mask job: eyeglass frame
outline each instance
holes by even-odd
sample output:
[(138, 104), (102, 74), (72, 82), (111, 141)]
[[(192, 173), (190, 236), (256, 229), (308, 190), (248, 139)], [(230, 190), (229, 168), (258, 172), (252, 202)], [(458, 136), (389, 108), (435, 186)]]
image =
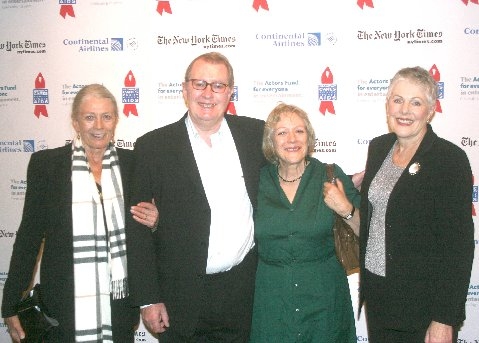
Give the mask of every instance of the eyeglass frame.
[[(185, 81), (187, 82), (191, 82), (193, 89), (198, 90), (205, 90), (209, 85), (212, 92), (220, 94), (223, 94), (226, 90), (227, 87), (229, 87), (229, 84), (227, 84), (220, 82), (207, 82), (206, 80), (198, 79), (189, 79)], [(204, 88), (196, 88), (194, 85), (195, 81), (201, 81), (205, 83), (205, 84)], [(223, 91), (218, 91), (213, 88), (213, 85), (221, 85), (225, 87), (221, 90)]]

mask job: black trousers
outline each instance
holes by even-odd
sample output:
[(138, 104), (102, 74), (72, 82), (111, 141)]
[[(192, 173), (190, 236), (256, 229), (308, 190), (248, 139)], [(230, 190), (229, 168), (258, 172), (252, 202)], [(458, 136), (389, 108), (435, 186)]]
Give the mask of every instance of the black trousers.
[(241, 263), (228, 271), (205, 276), (201, 310), (195, 332), (190, 336), (186, 336), (174, 330), (174, 328), (169, 328), (159, 336), (159, 343), (198, 343), (215, 342), (248, 343), (251, 325), (255, 276), (257, 264), (257, 255), (255, 247)]
[[(395, 329), (388, 328), (380, 325), (376, 325), (375, 321), (371, 325), (368, 321), (368, 342), (371, 343), (423, 343), (427, 331), (427, 327), (415, 330), (416, 331), (403, 331)], [(452, 342), (457, 342), (458, 336), (458, 330), (454, 329)]]
[[(385, 287), (385, 278), (382, 277), (365, 270), (364, 278), (367, 290), (365, 290), (365, 306), (368, 335), (368, 343), (423, 343), (430, 322), (421, 327), (398, 325), (403, 318), (396, 318), (392, 320), (389, 317), (390, 313), (387, 307), (387, 299), (393, 295), (388, 293)], [(458, 333), (458, 329), (454, 327), (453, 338), (453, 342), (457, 342)]]

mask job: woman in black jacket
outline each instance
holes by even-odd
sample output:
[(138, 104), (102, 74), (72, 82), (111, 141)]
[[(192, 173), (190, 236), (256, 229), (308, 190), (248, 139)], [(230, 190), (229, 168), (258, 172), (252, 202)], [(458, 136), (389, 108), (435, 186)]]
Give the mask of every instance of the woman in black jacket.
[(361, 272), (360, 301), (365, 303), (370, 343), (419, 342), (456, 342), (458, 327), (465, 318), (465, 304), (472, 265), (474, 251), (472, 211), (472, 172), (466, 153), (455, 145), (437, 136), (429, 123), (434, 117), (438, 86), (427, 71), (419, 67), (401, 69), (391, 81), (387, 96), (386, 109), (390, 133), (373, 139), (370, 144), (362, 189), (360, 238), (361, 244)]
[[(133, 158), (132, 151), (115, 148), (113, 140), (119, 117), (117, 105), (114, 97), (103, 85), (93, 84), (82, 88), (75, 97), (72, 108), (72, 123), (77, 134), (72, 143), (60, 148), (40, 151), (31, 156), (27, 173), (27, 189), (22, 219), (14, 245), (8, 277), (3, 291), (2, 313), (13, 341), (19, 342), (25, 335), (16, 312), (16, 304), (31, 282), (39, 251), (44, 240), (44, 246), (41, 263), (40, 278), (44, 303), (50, 315), (59, 321), (59, 325), (48, 332), (44, 342), (73, 342), (77, 341), (104, 342), (133, 342), (135, 327), (139, 321), (139, 310), (129, 305), (125, 234), (125, 218), (128, 214), (129, 181), (133, 168)], [(158, 213), (154, 204), (144, 202), (132, 207), (133, 217), (144, 225), (155, 227), (158, 217)]]

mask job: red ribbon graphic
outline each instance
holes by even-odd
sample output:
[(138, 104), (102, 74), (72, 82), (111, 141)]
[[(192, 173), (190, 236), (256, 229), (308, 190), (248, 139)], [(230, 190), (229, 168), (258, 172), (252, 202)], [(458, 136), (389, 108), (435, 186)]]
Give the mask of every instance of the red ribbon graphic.
[(479, 0), (462, 0), (462, 1), (467, 7), (468, 3), (469, 2), (476, 4), (479, 4)]
[(125, 87), (135, 87), (136, 85), (136, 80), (131, 70), (130, 70), (126, 76), (124, 80), (124, 83)]
[(253, 8), (257, 11), (258, 11), (260, 7), (264, 9), (265, 10), (269, 11), (269, 9), (268, 5), (267, 0), (254, 0), (253, 3)]
[(365, 5), (371, 8), (374, 8), (374, 5), (372, 0), (358, 0), (357, 3), (360, 8), (363, 9), (364, 5)]
[[(34, 115), (38, 118), (42, 115), (48, 118), (48, 114), (46, 105), (38, 104), (34, 106)], [(45, 81), (41, 73), (39, 73), (36, 78), (35, 81), (35, 89), (44, 89), (45, 87)]]
[[(324, 116), (326, 112), (327, 111), (332, 114), (336, 114), (335, 113), (334, 105), (332, 101), (321, 101), (320, 105), (319, 110)], [(333, 82), (333, 76), (328, 66), (324, 71), (321, 77), (321, 83), (324, 84), (332, 84)]]
[[(137, 107), (136, 109), (136, 104), (132, 104), (128, 103), (124, 105), (123, 112), (126, 117), (128, 117), (130, 113), (136, 116), (138, 116)], [(124, 86), (127, 87), (135, 87), (136, 85), (136, 80), (131, 70), (130, 70), (126, 76), (124, 80)]]
[(46, 117), (48, 117), (48, 115), (46, 105), (35, 105), (34, 111), (34, 115), (38, 118), (42, 115)]
[(234, 114), (232, 115), (237, 115), (237, 114), (234, 103), (233, 101), (230, 101), (227, 108), (227, 113)]
[(68, 15), (71, 17), (75, 17), (73, 6), (74, 5), (61, 5), (60, 10), (60, 15), (64, 18)]
[(157, 11), (161, 16), (163, 13), (164, 12), (168, 12), (166, 13), (172, 14), (170, 3), (169, 1), (158, 1), (157, 10)]
[[(439, 82), (440, 80), (440, 73), (435, 64), (434, 64), (429, 71), (430, 74), (436, 82)], [(439, 99), (437, 99), (436, 102), (436, 112), (442, 113), (442, 110), (441, 105)]]
[(136, 116), (138, 116), (137, 107), (136, 109), (136, 104), (124, 104), (124, 106), (123, 113), (124, 113), (126, 117), (128, 117), (130, 113)]

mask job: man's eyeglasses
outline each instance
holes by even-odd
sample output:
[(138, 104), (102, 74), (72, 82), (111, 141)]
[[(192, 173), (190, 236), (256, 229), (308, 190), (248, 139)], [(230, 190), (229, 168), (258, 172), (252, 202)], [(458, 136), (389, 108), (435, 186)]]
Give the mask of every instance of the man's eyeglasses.
[(190, 79), (186, 81), (192, 82), (191, 83), (193, 88), (197, 90), (205, 90), (208, 85), (210, 86), (212, 91), (216, 93), (224, 93), (228, 85), (220, 82), (212, 82), (210, 83), (204, 80), (194, 79)]

